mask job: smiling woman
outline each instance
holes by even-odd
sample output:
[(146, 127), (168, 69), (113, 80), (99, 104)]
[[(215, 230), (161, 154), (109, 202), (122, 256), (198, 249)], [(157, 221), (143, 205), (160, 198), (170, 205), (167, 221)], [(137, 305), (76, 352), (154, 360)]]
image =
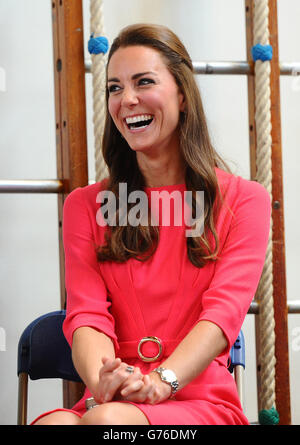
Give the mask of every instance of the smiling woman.
[[(186, 183), (187, 187), (193, 194), (193, 208), (196, 208), (196, 191), (205, 191), (204, 218), (207, 229), (201, 236), (187, 240), (187, 247), (190, 260), (197, 266), (204, 265), (206, 260), (216, 258), (218, 250), (218, 243), (213, 214), (213, 203), (217, 212), (220, 198), (215, 166), (230, 171), (211, 145), (199, 90), (194, 77), (192, 61), (187, 51), (176, 35), (164, 26), (137, 24), (124, 29), (114, 41), (109, 52), (107, 68), (107, 114), (103, 140), (103, 156), (109, 171), (109, 182), (107, 186), (118, 198), (118, 184), (125, 181), (128, 186), (128, 194), (135, 190), (141, 190), (146, 186), (159, 186)], [(145, 227), (115, 227), (107, 244), (99, 249), (98, 258), (102, 261), (113, 259), (120, 261), (130, 258), (141, 258), (146, 251), (154, 252), (158, 237), (157, 229), (149, 225)], [(208, 241), (208, 232), (213, 237), (213, 243)]]
[(179, 139), (177, 130), (180, 112), (184, 112), (184, 97), (158, 51), (144, 46), (128, 46), (117, 50), (111, 58), (108, 67), (108, 88), (109, 92), (108, 107), (110, 115), (119, 131), (126, 140), (131, 149), (136, 151), (138, 164), (141, 170), (145, 169), (143, 152), (147, 151), (147, 156), (157, 156), (165, 153), (169, 156), (172, 152), (174, 156), (179, 150)]
[[(134, 25), (122, 31), (112, 44), (107, 64), (107, 113), (103, 142), (103, 155), (109, 170), (109, 177), (98, 183), (74, 190), (65, 200), (63, 226), (66, 271), (67, 313), (63, 328), (72, 351), (75, 368), (87, 386), (84, 396), (70, 411), (57, 411), (41, 417), (36, 423), (112, 424), (248, 424), (239, 400), (235, 382), (227, 370), (229, 351), (236, 339), (256, 290), (263, 266), (269, 233), (270, 201), (268, 193), (259, 185), (228, 173), (210, 142), (200, 96), (193, 74), (193, 67), (188, 53), (176, 35), (165, 27), (153, 25)], [(150, 206), (149, 218), (168, 208), (172, 198), (173, 206), (180, 204), (180, 218), (152, 225), (139, 220), (136, 198)], [(201, 214), (204, 228), (193, 236), (186, 236), (187, 224), (181, 213), (188, 204), (189, 216), (196, 217), (200, 191), (204, 196)], [(113, 212), (108, 219), (118, 224), (101, 224), (102, 193), (113, 196)], [(93, 409), (86, 410), (85, 401), (94, 398)], [(132, 224), (126, 224), (127, 217), (133, 217)]]

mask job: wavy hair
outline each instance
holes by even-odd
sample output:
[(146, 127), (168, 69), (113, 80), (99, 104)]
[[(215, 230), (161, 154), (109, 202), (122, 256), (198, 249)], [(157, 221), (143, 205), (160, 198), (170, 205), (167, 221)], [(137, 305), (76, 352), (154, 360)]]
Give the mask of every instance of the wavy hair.
[[(204, 231), (200, 237), (187, 237), (187, 251), (189, 260), (197, 267), (203, 267), (208, 260), (216, 260), (219, 247), (219, 242), (215, 227), (215, 223), (222, 200), (214, 167), (229, 169), (214, 149), (211, 143), (199, 90), (194, 77), (193, 65), (190, 56), (182, 43), (174, 33), (163, 25), (137, 24), (124, 28), (113, 42), (110, 49), (107, 66), (112, 56), (119, 48), (138, 45), (147, 46), (159, 52), (185, 98), (186, 109), (180, 116), (179, 129), (180, 147), (185, 164), (185, 177), (186, 189), (193, 192), (192, 207), (193, 218), (196, 211), (196, 191), (204, 191)], [(122, 210), (118, 194), (119, 190), (119, 183), (127, 183), (128, 196), (134, 190), (142, 190), (145, 186), (145, 180), (139, 168), (136, 158), (136, 154), (129, 146), (116, 127), (108, 111), (108, 90), (106, 87), (106, 105), (107, 111), (104, 130), (102, 148), (103, 156), (108, 168), (109, 175), (106, 189), (112, 191), (117, 199), (117, 217)], [(159, 227), (150, 224), (137, 226), (125, 225), (109, 226), (105, 234), (105, 244), (96, 249), (98, 261), (105, 261), (126, 262), (130, 257), (144, 262), (153, 255), (159, 241)], [(127, 204), (129, 213), (131, 204)]]

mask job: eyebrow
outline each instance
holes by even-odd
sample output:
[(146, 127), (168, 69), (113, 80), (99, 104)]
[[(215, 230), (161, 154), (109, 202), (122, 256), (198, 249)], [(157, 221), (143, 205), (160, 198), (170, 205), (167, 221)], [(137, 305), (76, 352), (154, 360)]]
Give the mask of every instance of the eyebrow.
[[(157, 74), (151, 71), (147, 71), (149, 72), (145, 72), (134, 74), (131, 79), (134, 80), (139, 79), (137, 78), (150, 74), (155, 75)], [(106, 82), (119, 82), (121, 81), (117, 78), (111, 78)]]

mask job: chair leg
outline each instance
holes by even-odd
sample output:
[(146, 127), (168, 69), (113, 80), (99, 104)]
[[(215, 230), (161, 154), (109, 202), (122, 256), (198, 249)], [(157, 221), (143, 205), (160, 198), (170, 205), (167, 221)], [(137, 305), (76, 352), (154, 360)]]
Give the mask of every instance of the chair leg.
[(27, 423), (27, 408), (28, 386), (28, 374), (26, 373), (20, 373), (19, 376), (18, 397), (18, 415), (17, 424), (20, 425), (26, 425)]
[(236, 365), (234, 369), (234, 376), (237, 388), (240, 401), (243, 408), (244, 408), (244, 378), (243, 380), (244, 374), (244, 369), (242, 365)]

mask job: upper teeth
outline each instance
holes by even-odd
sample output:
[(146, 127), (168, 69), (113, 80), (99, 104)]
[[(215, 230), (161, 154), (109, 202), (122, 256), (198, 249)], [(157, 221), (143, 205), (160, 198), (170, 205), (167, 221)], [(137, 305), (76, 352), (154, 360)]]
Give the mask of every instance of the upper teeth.
[(149, 115), (145, 114), (147, 115), (142, 115), (131, 117), (127, 117), (126, 119), (126, 123), (128, 124), (132, 124), (137, 122), (149, 120), (153, 118), (153, 116)]

